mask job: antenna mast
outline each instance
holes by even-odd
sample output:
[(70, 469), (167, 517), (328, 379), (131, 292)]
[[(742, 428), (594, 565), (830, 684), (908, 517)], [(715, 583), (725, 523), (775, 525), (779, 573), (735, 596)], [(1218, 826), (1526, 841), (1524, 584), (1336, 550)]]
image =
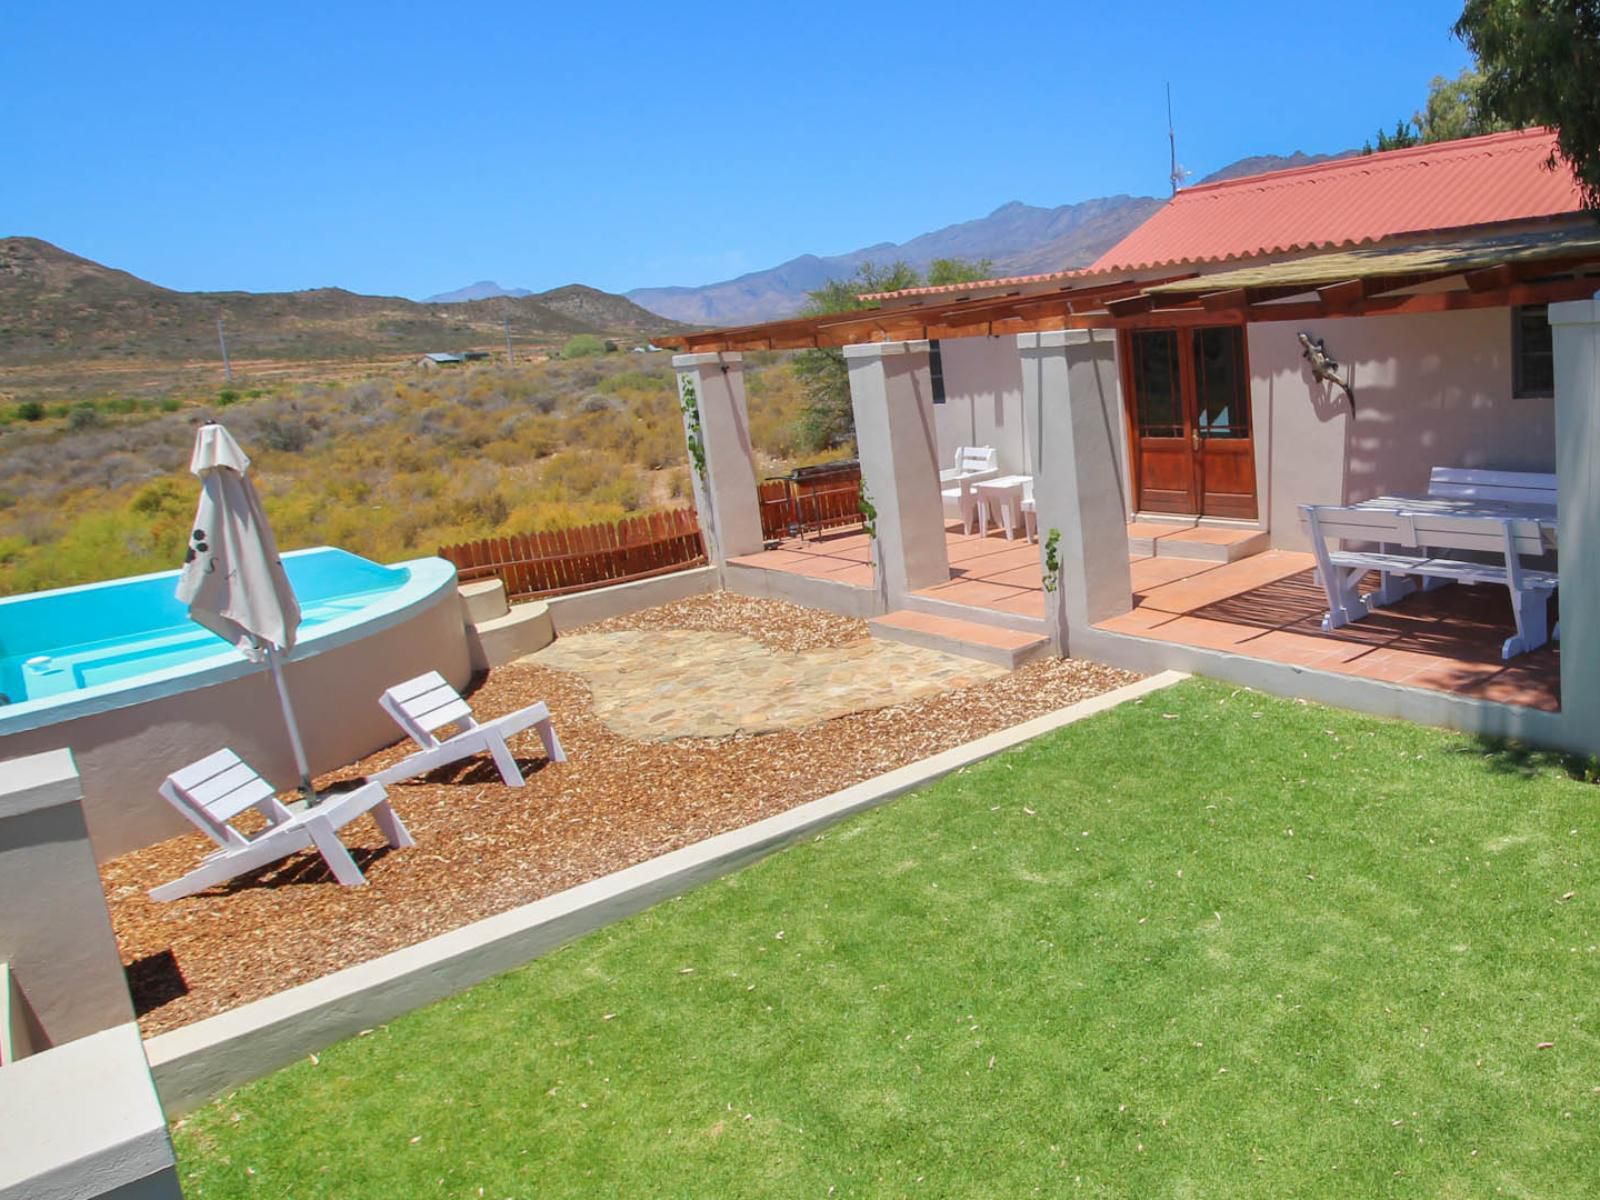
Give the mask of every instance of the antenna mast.
[(1172, 194), (1176, 196), (1183, 174), (1176, 159), (1175, 134), (1172, 113), (1171, 88), (1170, 81), (1166, 84), (1166, 96), (1169, 133), (1170, 171), (1169, 177)]

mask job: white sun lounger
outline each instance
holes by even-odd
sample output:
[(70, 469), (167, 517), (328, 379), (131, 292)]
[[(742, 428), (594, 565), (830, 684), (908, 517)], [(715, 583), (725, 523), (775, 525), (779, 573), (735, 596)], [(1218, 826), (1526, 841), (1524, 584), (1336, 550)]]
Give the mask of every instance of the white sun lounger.
[[(436, 670), (389, 688), (379, 700), (383, 708), (419, 746), (420, 750), (393, 766), (373, 774), (370, 778), (385, 784), (406, 780), (452, 762), (486, 752), (491, 755), (507, 786), (522, 787), (525, 781), (506, 739), (535, 725), (551, 762), (567, 761), (555, 732), (547, 706), (541, 701), (503, 716), (479, 723), (466, 702)], [(437, 729), (454, 724), (460, 731), (441, 741), (435, 735)]]
[[(293, 814), (278, 801), (274, 788), (231, 750), (223, 749), (168, 776), (158, 790), (180, 813), (219, 846), (199, 867), (175, 881), (150, 890), (152, 900), (169, 901), (185, 897), (308, 848), (316, 848), (339, 883), (350, 887), (365, 884), (365, 878), (336, 831), (369, 810), (390, 846), (403, 849), (415, 843), (389, 804), (383, 784), (370, 782), (350, 792), (329, 796), (317, 807)], [(232, 826), (233, 818), (252, 807), (264, 816), (270, 825), (253, 837), (247, 837)]]

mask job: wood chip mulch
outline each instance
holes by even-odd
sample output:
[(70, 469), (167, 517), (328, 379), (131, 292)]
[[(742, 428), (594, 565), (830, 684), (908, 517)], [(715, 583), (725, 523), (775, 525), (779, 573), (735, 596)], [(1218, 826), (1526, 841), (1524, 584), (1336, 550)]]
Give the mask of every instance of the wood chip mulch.
[[(525, 789), (506, 789), (488, 762), (468, 762), (390, 789), (392, 801), (416, 839), (415, 848), (390, 852), (368, 817), (347, 826), (343, 836), (369, 879), (364, 888), (340, 888), (315, 856), (303, 854), (205, 893), (161, 906), (148, 900), (146, 889), (184, 874), (209, 848), (198, 835), (177, 838), (105, 863), (101, 872), (142, 1028), (147, 1036), (175, 1028), (774, 814), (946, 749), (1135, 680), (1134, 674), (1079, 661), (1046, 659), (990, 683), (798, 729), (756, 736), (643, 744), (613, 734), (595, 717), (586, 685), (575, 675), (518, 663), (494, 670), (470, 698), (476, 709), (493, 715), (541, 699), (549, 703), (570, 762), (548, 766), (531, 731), (513, 745), (528, 780)], [(777, 602), (722, 595), (699, 597), (590, 627), (584, 632), (649, 627), (734, 630), (790, 651), (838, 644), (865, 635), (864, 623)], [(319, 788), (335, 787), (399, 760), (406, 748), (397, 745), (318, 781)]]

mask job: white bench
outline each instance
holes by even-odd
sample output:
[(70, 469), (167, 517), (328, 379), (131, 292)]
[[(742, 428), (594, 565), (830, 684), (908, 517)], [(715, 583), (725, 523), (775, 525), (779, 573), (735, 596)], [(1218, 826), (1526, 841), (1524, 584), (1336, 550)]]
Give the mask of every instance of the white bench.
[[(1503, 659), (1541, 647), (1550, 639), (1546, 604), (1560, 583), (1557, 572), (1524, 566), (1523, 556), (1541, 556), (1554, 547), (1555, 483), (1554, 475), (1434, 468), (1427, 498), (1383, 497), (1353, 505), (1307, 505), (1301, 507), (1329, 604), (1322, 628), (1332, 630), (1369, 615), (1373, 609), (1394, 603), (1416, 589), (1409, 577), (1420, 577), (1429, 590), (1452, 583), (1491, 584), (1508, 588), (1518, 633), (1502, 644)], [(1329, 550), (1328, 540), (1377, 543), (1379, 550)], [(1370, 570), (1381, 574), (1378, 591), (1361, 596), (1357, 585)], [(1499, 562), (1481, 562), (1450, 555), (1449, 551), (1498, 554)]]

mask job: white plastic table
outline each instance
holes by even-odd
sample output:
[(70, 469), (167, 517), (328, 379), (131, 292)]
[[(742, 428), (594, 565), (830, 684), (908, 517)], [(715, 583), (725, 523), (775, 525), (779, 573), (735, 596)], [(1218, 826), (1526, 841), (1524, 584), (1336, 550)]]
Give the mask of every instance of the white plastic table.
[(1006, 475), (977, 483), (974, 487), (977, 498), (980, 536), (987, 537), (989, 509), (990, 504), (998, 504), (1004, 529), (1008, 540), (1014, 540), (1017, 526), (1021, 523), (1021, 508), (1024, 488), (1032, 479), (1028, 475)]

